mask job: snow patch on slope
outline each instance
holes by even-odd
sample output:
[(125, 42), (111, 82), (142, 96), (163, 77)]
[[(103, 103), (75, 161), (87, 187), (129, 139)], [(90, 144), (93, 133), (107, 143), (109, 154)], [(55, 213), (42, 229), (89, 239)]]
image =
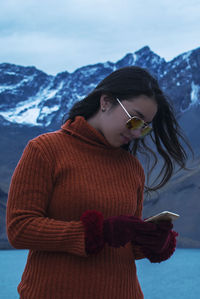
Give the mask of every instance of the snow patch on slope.
[(191, 94), (191, 105), (189, 106), (192, 106), (200, 103), (200, 86), (196, 85), (193, 81), (192, 84), (191, 89), (192, 87)]
[(58, 110), (59, 110), (60, 106), (59, 104), (52, 105), (51, 107), (47, 106), (45, 106), (45, 102), (51, 98), (55, 97), (56, 93), (58, 93), (61, 88), (62, 90), (63, 82), (61, 82), (58, 88), (54, 89), (51, 89), (51, 84), (47, 87), (43, 89), (41, 88), (39, 92), (33, 97), (29, 97), (27, 101), (25, 101), (18, 103), (14, 109), (8, 109), (10, 110), (0, 112), (0, 116), (1, 115), (7, 120), (11, 122), (24, 124), (37, 125), (41, 126), (42, 124), (38, 122), (38, 118), (43, 119), (48, 115)]

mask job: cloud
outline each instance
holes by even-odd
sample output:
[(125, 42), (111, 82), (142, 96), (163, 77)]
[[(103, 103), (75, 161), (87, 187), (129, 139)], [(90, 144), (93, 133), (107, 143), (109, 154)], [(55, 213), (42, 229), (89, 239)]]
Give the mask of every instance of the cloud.
[[(56, 74), (57, 72), (66, 71), (64, 70), (72, 71), (78, 67), (82, 66), (82, 64), (78, 64), (77, 61), (85, 61), (87, 65), (87, 63), (96, 63), (100, 61), (96, 57), (102, 55), (101, 47), (99, 42), (97, 41), (90, 45), (90, 51), (88, 48), (88, 41), (85, 39), (67, 38), (63, 40), (59, 37), (55, 36), (51, 36), (45, 35), (41, 33), (39, 34), (33, 32), (29, 34), (15, 34), (5, 37), (0, 37), (1, 51), (1, 60), (5, 62), (15, 63), (23, 65), (33, 65), (51, 74)], [(96, 52), (93, 58), (91, 52)], [(104, 59), (101, 60), (103, 63)], [(9, 60), (6, 58), (9, 57)], [(104, 54), (105, 60), (106, 58)]]
[(200, 17), (199, 19), (200, 3), (194, 0), (189, 3), (185, 0), (180, 1), (168, 0), (161, 1), (151, 0), (122, 0), (76, 0), (72, 2), (65, 0), (45, 0), (41, 1), (29, 0), (1, 0), (0, 7), (0, 41), (1, 45), (0, 62), (8, 61), (24, 65), (35, 65), (51, 74), (67, 69), (71, 71), (80, 66), (109, 60), (116, 61), (129, 52), (133, 52), (146, 45), (150, 46), (157, 54), (169, 59), (183, 52), (199, 46)]

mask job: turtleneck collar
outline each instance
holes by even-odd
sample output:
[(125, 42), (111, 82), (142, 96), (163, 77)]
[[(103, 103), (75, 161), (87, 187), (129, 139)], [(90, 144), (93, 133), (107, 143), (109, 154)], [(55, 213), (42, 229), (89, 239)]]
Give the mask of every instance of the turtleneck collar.
[(70, 118), (60, 127), (69, 134), (81, 139), (86, 142), (97, 146), (106, 147), (114, 150), (115, 149), (120, 149), (110, 145), (103, 135), (93, 127), (81, 116), (77, 116), (73, 122)]

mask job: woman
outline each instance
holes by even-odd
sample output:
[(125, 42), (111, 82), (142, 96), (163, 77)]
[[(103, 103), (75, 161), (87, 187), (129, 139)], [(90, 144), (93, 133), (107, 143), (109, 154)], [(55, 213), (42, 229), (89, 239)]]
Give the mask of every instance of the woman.
[(107, 77), (83, 100), (75, 104), (69, 113), (69, 117), (60, 130), (39, 136), (29, 142), (14, 172), (10, 187), (7, 210), (7, 230), (10, 243), (16, 248), (29, 248), (28, 260), (18, 290), (21, 298), (35, 299), (50, 298), (71, 298), (114, 299), (144, 298), (136, 274), (135, 259), (147, 257), (151, 262), (160, 262), (170, 257), (175, 250), (177, 233), (173, 231), (171, 222), (161, 222), (157, 224), (145, 222), (141, 219), (145, 179), (143, 168), (135, 156), (138, 151), (153, 152), (145, 143), (147, 133), (156, 145), (157, 152), (164, 158), (163, 177), (157, 185), (147, 190), (156, 190), (165, 184), (172, 175), (174, 161), (184, 168), (186, 159), (186, 155), (177, 137), (181, 137), (178, 126), (171, 109), (158, 85), (157, 81), (146, 71), (137, 67), (127, 67), (115, 71)]

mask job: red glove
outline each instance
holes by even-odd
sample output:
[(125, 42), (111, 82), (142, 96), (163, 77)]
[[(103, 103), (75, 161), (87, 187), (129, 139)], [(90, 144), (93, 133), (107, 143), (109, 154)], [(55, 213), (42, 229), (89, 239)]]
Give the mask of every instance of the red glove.
[(104, 220), (104, 224), (103, 229), (105, 242), (110, 246), (118, 248), (118, 247), (126, 245), (128, 242), (133, 241), (136, 245), (141, 245), (144, 243), (147, 245), (152, 242), (152, 236), (157, 238), (158, 234), (156, 230), (158, 229), (155, 224), (149, 222), (145, 222), (137, 217), (131, 216), (115, 216)]
[(173, 228), (173, 224), (171, 222), (167, 221), (161, 221), (163, 222), (155, 223), (154, 224), (156, 227), (156, 231), (153, 233), (149, 234), (146, 236), (143, 234), (138, 235), (136, 239), (137, 240), (133, 240), (133, 243), (138, 245), (142, 245), (143, 246), (149, 250), (156, 252), (161, 252), (165, 247), (168, 241), (169, 234), (172, 228)]
[(145, 255), (152, 263), (159, 262), (166, 260), (171, 257), (175, 250), (176, 246), (176, 238), (178, 235), (178, 233), (172, 230), (173, 226), (174, 225), (167, 221), (162, 221), (157, 224), (158, 228), (159, 233), (160, 231), (160, 236), (153, 246), (146, 247), (145, 245), (142, 249), (142, 250)]
[(86, 251), (88, 254), (95, 253), (99, 252), (103, 247), (106, 242), (108, 245), (117, 248), (121, 246), (125, 246), (128, 242), (133, 241), (137, 245), (141, 245), (153, 247), (156, 240), (160, 237), (160, 233), (157, 229), (157, 225), (149, 222), (145, 222), (137, 217), (131, 216), (116, 216), (108, 218), (103, 221), (103, 215), (96, 211), (86, 211), (81, 217), (81, 219), (85, 228), (85, 233)]

